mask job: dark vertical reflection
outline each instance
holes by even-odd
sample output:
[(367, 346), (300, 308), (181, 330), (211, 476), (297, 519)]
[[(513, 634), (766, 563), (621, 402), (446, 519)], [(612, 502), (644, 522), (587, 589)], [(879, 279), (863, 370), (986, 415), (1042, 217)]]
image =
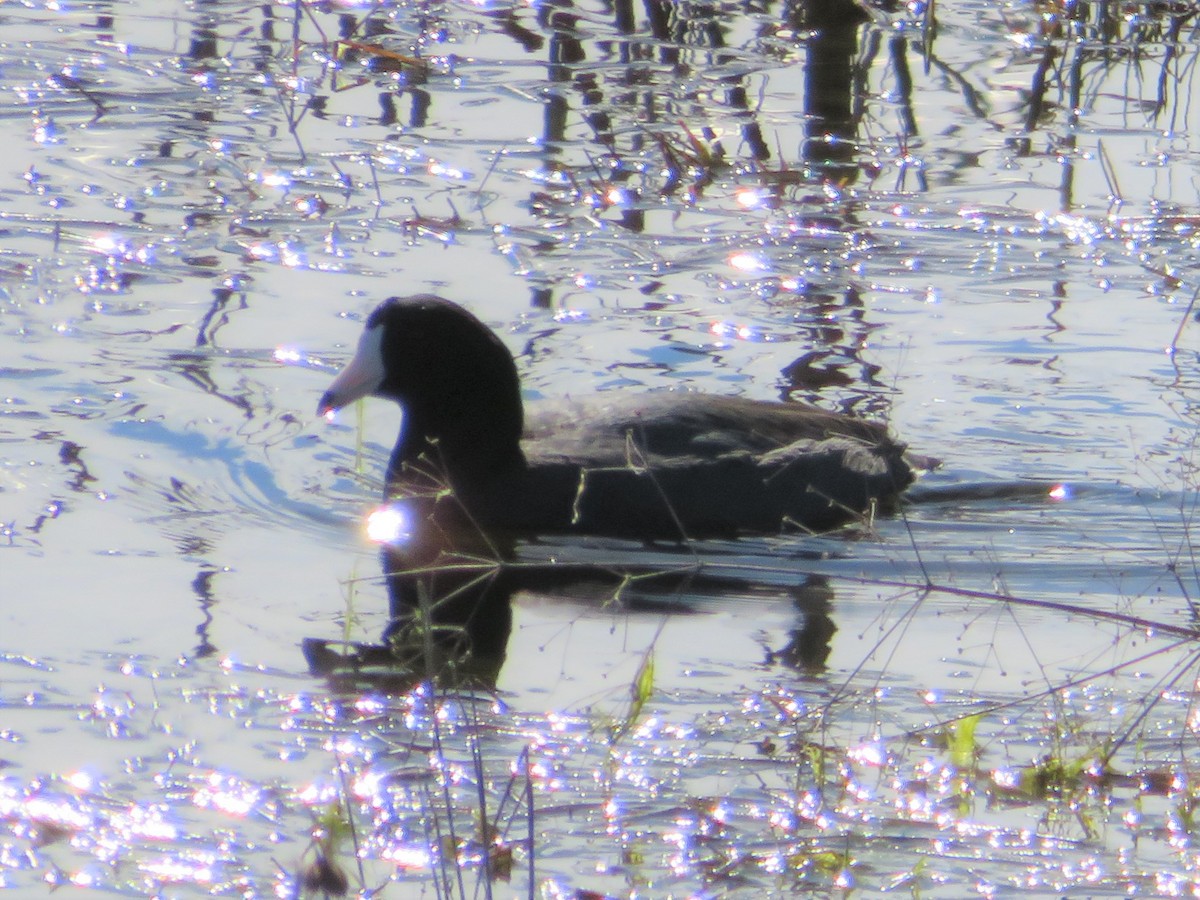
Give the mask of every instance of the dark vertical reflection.
[(194, 652), (195, 657), (202, 658), (215, 654), (218, 648), (211, 642), (209, 633), (213, 618), (211, 610), (217, 601), (212, 590), (212, 579), (219, 571), (211, 568), (201, 568), (191, 585), (193, 591), (199, 600), (199, 605), (202, 615), (202, 620), (196, 627), (195, 632), (198, 638), (198, 642)]
[[(569, 5), (568, 0), (557, 0), (539, 6), (538, 19), (543, 28), (551, 32), (548, 48), (547, 80), (554, 85), (568, 85), (572, 76), (572, 66), (585, 60), (583, 45), (573, 33), (577, 18), (563, 8)], [(569, 109), (567, 90), (563, 88), (554, 88), (550, 91), (546, 107), (543, 132), (543, 138), (547, 145), (564, 142)]]
[(892, 64), (899, 102), (898, 107), (902, 125), (902, 135), (906, 140), (919, 135), (913, 103), (913, 81), (908, 60), (908, 42), (903, 36), (895, 35), (889, 41), (890, 59)]
[(662, 44), (659, 52), (662, 63), (674, 66), (680, 62), (680, 50), (676, 43), (676, 36), (673, 32), (672, 23), (678, 19), (675, 14), (676, 3), (671, 0), (645, 0), (645, 9), (649, 21), (651, 37)]
[(1077, 44), (1073, 47), (1071, 62), (1067, 74), (1067, 81), (1069, 109), (1068, 125), (1062, 138), (1063, 145), (1060, 154), (1062, 169), (1062, 176), (1060, 182), (1060, 209), (1065, 212), (1074, 209), (1073, 195), (1075, 168), (1074, 160), (1076, 151), (1080, 108), (1082, 101), (1083, 64), (1085, 53), (1083, 45)]
[(112, 10), (113, 5), (112, 0), (98, 0), (90, 5), (95, 14), (94, 24), (88, 24), (84, 23), (82, 27), (96, 31), (96, 39), (102, 42), (113, 42), (115, 38), (115, 17)]
[[(212, 62), (221, 58), (221, 52), (219, 47), (218, 26), (219, 20), (216, 14), (210, 11), (214, 8), (212, 2), (203, 2), (197, 5), (197, 14), (192, 24), (189, 47), (183, 58), (186, 65), (190, 65), (192, 71), (199, 73), (214, 73), (215, 69)], [(208, 124), (216, 121), (216, 109), (218, 102), (215, 96), (201, 95), (201, 102), (194, 103), (190, 111), (191, 119), (195, 122)], [(206, 135), (208, 130), (203, 130), (201, 135)]]
[(236, 309), (243, 310), (248, 308), (247, 298), (245, 292), (239, 292), (224, 286), (213, 288), (213, 300), (198, 326), (195, 346), (199, 348), (214, 344), (216, 334), (229, 320), (229, 302), (235, 295), (240, 299)]
[(791, 590), (791, 598), (798, 615), (798, 626), (790, 632), (788, 643), (780, 650), (768, 652), (768, 662), (777, 662), (807, 674), (817, 674), (824, 671), (831, 651), (832, 640), (838, 629), (832, 617), (834, 592), (826, 576), (808, 575), (803, 583)]
[(220, 58), (215, 20), (205, 17), (194, 27), (189, 49), (186, 54), (189, 59), (198, 62)]
[(792, 11), (792, 27), (810, 32), (806, 42), (804, 108), (805, 118), (805, 139), (801, 148), (801, 158), (825, 175), (841, 183), (850, 183), (856, 179), (858, 168), (856, 161), (857, 118), (854, 111), (854, 61), (858, 48), (857, 31), (867, 19), (865, 12), (851, 0), (803, 0)]

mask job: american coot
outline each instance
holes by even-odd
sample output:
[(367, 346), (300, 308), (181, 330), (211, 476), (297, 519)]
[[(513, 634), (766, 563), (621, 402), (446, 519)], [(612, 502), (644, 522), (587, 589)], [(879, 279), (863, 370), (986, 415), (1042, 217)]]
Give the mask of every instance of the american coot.
[(926, 461), (908, 455), (883, 426), (805, 405), (680, 392), (598, 394), (585, 400), (542, 401), (525, 418), (517, 369), (509, 349), (483, 323), (460, 306), (434, 295), (387, 299), (371, 313), (354, 356), (318, 402), (322, 416), (368, 394), (393, 399), (403, 408), (402, 428), (387, 469), (385, 498), (399, 502), (407, 519), (406, 537), (383, 550), (394, 621), (401, 620), (423, 601), (436, 603), (435, 622), (467, 625), (473, 641), (501, 651), (508, 631), (508, 597), (514, 587), (513, 568), (493, 564), (512, 560), (518, 539), (567, 533), (662, 541), (827, 529), (892, 505)]

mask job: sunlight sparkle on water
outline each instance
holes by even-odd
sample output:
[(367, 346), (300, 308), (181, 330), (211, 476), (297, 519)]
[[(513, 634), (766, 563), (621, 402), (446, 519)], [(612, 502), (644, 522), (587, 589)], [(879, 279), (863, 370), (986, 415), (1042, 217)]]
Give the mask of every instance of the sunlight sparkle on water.
[(11, 805), (0, 801), (0, 810), (10, 808), (15, 810), (17, 821), (23, 819), (41, 828), (50, 827), (55, 830), (70, 832), (84, 831), (93, 825), (91, 817), (87, 812), (75, 806), (73, 802), (50, 796), (34, 796)]
[(109, 257), (144, 263), (150, 263), (154, 260), (153, 246), (146, 244), (135, 244), (121, 235), (110, 233), (106, 233), (92, 237), (91, 244), (92, 249)]
[(993, 770), (991, 777), (994, 783), (998, 786), (1010, 790), (1014, 790), (1020, 787), (1020, 774), (1018, 770), (1007, 768)]
[(301, 268), (307, 266), (307, 259), (302, 253), (292, 248), (290, 245), (282, 244), (280, 247), (280, 262), (285, 266), (289, 268)]
[(387, 709), (387, 703), (379, 697), (367, 695), (357, 698), (352, 706), (356, 712), (362, 715), (377, 715), (385, 713)]
[(366, 524), (367, 537), (373, 542), (391, 545), (404, 543), (413, 536), (409, 512), (402, 504), (394, 503), (375, 508), (368, 516)]
[(364, 801), (379, 796), (387, 780), (387, 774), (383, 771), (368, 771), (358, 775), (352, 783), (352, 790), (355, 796)]
[(431, 161), (428, 167), (429, 174), (435, 176), (440, 176), (456, 180), (462, 180), (466, 177), (463, 171), (453, 167), (447, 166), (439, 162)]
[(307, 258), (302, 251), (294, 248), (286, 241), (281, 241), (273, 244), (265, 242), (253, 244), (246, 248), (246, 252), (252, 259), (270, 262), (276, 262), (288, 268), (302, 268), (307, 267)]
[(286, 188), (290, 187), (292, 182), (290, 177), (283, 173), (279, 172), (263, 172), (257, 173), (257, 177), (252, 173), (251, 180), (256, 180), (265, 187), (271, 187)]
[(62, 140), (60, 133), (55, 124), (52, 120), (48, 120), (36, 126), (33, 133), (33, 139), (35, 143), (44, 145), (58, 143)]
[(870, 742), (850, 749), (847, 754), (849, 758), (861, 764), (871, 766), (881, 766), (886, 762), (887, 756), (886, 750), (880, 742)]
[(346, 735), (339, 738), (327, 740), (323, 746), (328, 752), (332, 752), (335, 756), (343, 758), (358, 755), (360, 749), (358, 735)]
[(125, 813), (116, 813), (111, 820), (114, 827), (128, 838), (135, 837), (153, 840), (173, 841), (180, 838), (179, 829), (171, 823), (164, 820), (167, 808), (163, 805), (156, 805), (146, 808), (132, 805)]
[(185, 860), (163, 859), (156, 862), (145, 862), (140, 865), (140, 869), (156, 879), (174, 883), (189, 883), (208, 884), (214, 880), (214, 874), (210, 863), (190, 862)]
[(339, 788), (333, 785), (312, 784), (300, 791), (298, 795), (300, 800), (307, 806), (318, 806), (331, 803), (340, 799)]
[(751, 209), (760, 206), (765, 198), (770, 194), (760, 188), (740, 188), (735, 195), (738, 204), (744, 208)]
[(1048, 493), (1049, 499), (1056, 501), (1064, 501), (1072, 499), (1072, 492), (1070, 486), (1066, 484), (1056, 484)]
[(709, 327), (709, 331), (714, 335), (722, 337), (753, 341), (766, 339), (759, 329), (752, 326), (722, 321), (713, 321)]
[(432, 864), (432, 858), (430, 852), (423, 847), (412, 845), (399, 845), (382, 850), (381, 857), (395, 864), (398, 868), (408, 870), (418, 870), (426, 868)]
[(193, 793), (192, 801), (197, 807), (214, 809), (231, 816), (244, 817), (251, 811), (260, 797), (260, 793), (257, 789), (241, 783), (236, 779), (215, 772), (209, 775), (206, 785), (199, 788)]
[(326, 211), (327, 207), (322, 198), (318, 196), (309, 196), (296, 199), (293, 204), (293, 208), (302, 215), (307, 216), (318, 216), (322, 214)]
[(625, 190), (615, 186), (609, 188), (605, 196), (606, 203), (615, 206), (627, 203), (629, 198)]
[(64, 775), (64, 781), (77, 790), (82, 791), (92, 791), (95, 787), (95, 780), (91, 774), (81, 771)]
[(568, 174), (562, 171), (555, 169), (548, 171), (539, 169), (537, 170), (521, 170), (517, 173), (524, 178), (533, 182), (555, 186), (566, 186), (570, 185), (570, 178)]
[(752, 273), (764, 271), (769, 268), (767, 263), (762, 258), (755, 254), (748, 252), (739, 252), (730, 257), (728, 261), (731, 266), (736, 269), (743, 272)]

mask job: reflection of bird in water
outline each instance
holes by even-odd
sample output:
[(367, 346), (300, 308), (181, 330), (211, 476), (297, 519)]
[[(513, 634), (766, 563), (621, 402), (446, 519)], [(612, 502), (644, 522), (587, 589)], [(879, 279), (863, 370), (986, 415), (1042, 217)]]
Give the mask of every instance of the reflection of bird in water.
[(908, 455), (881, 425), (803, 405), (692, 393), (599, 394), (587, 399), (541, 402), (525, 416), (516, 366), (508, 349), (482, 322), (456, 304), (431, 295), (388, 299), (369, 316), (355, 355), (319, 401), (322, 416), (368, 394), (396, 400), (404, 410), (403, 426), (387, 469), (386, 491), (398, 536), (383, 550), (395, 630), (424, 604), (437, 624), (464, 626), (476, 652), (502, 653), (510, 625), (509, 597), (515, 589), (543, 576), (512, 564), (517, 540), (552, 534), (579, 534), (661, 541), (828, 529), (891, 506), (927, 461)]
[(831, 615), (834, 594), (827, 577), (810, 574), (804, 582), (789, 591), (799, 616), (798, 626), (791, 631), (787, 645), (779, 650), (767, 650), (767, 662), (778, 662), (803, 672), (816, 673), (823, 671), (831, 650), (831, 640), (838, 629)]

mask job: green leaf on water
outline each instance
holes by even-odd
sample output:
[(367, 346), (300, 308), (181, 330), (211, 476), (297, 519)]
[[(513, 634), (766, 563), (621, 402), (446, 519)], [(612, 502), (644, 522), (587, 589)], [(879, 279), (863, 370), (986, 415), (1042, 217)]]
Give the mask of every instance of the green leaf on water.
[(977, 755), (977, 746), (975, 738), (976, 729), (982, 718), (979, 714), (962, 717), (954, 725), (947, 738), (947, 746), (952, 764), (960, 769), (970, 768), (974, 765)]
[(623, 719), (612, 728), (611, 740), (615, 742), (625, 735), (640, 716), (645, 705), (652, 695), (654, 686), (654, 659), (652, 651), (647, 651), (642, 660), (630, 686), (630, 706)]

